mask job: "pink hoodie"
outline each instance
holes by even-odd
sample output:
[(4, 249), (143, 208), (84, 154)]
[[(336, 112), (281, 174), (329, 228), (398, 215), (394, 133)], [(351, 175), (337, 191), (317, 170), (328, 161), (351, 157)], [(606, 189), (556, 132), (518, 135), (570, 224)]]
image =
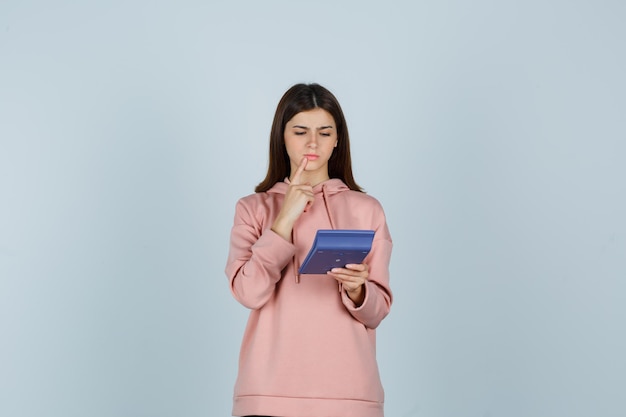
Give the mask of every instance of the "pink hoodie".
[[(293, 231), (293, 243), (286, 241), (270, 229), (282, 205), (288, 184), (284, 182), (275, 184), (268, 192), (258, 193), (242, 198), (237, 204), (226, 271), (233, 296), (251, 311), (241, 346), (238, 378), (235, 386), (233, 415), (266, 415), (288, 417), (382, 417), (384, 397), (376, 360), (375, 329), (389, 312), (392, 301), (388, 269), (392, 248), (392, 243), (382, 208), (378, 201), (369, 195), (351, 190), (339, 179), (331, 179), (314, 187), (315, 201), (299, 218)], [(370, 267), (364, 303), (357, 308), (333, 278), (323, 275), (298, 275), (297, 270), (308, 252), (317, 229), (371, 229), (376, 231), (372, 249), (364, 262)]]

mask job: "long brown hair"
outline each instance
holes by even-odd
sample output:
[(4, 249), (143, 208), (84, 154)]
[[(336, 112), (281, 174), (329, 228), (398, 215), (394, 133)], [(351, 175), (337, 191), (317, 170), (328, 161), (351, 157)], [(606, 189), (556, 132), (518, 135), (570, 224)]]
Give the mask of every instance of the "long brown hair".
[(357, 185), (353, 177), (351, 163), (349, 137), (346, 121), (338, 101), (330, 91), (318, 84), (296, 84), (286, 91), (278, 104), (273, 121), (270, 135), (269, 158), (268, 170), (265, 179), (255, 187), (255, 192), (265, 192), (278, 182), (289, 176), (291, 172), (290, 160), (285, 147), (284, 132), (286, 124), (298, 113), (320, 108), (330, 113), (336, 124), (338, 142), (328, 162), (329, 177), (341, 179), (351, 190), (362, 191), (361, 187)]

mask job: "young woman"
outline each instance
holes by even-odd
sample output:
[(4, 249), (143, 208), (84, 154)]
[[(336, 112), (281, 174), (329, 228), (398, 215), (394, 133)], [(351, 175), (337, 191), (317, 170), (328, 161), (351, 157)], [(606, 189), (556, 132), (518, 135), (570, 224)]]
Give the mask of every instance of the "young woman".
[[(281, 417), (382, 417), (384, 395), (377, 367), (375, 329), (389, 312), (392, 301), (388, 272), (392, 243), (382, 207), (377, 200), (361, 191), (352, 174), (348, 131), (341, 107), (331, 92), (317, 84), (298, 84), (288, 90), (278, 104), (270, 134), (269, 168), (266, 177), (255, 189), (256, 193), (243, 198), (237, 202), (226, 270), (233, 296), (251, 311), (241, 346), (238, 378), (235, 386), (233, 416), (259, 415)], [(298, 275), (298, 268), (308, 253), (318, 229), (366, 229), (376, 231), (372, 248), (362, 264), (351, 264), (332, 270), (325, 275)]]

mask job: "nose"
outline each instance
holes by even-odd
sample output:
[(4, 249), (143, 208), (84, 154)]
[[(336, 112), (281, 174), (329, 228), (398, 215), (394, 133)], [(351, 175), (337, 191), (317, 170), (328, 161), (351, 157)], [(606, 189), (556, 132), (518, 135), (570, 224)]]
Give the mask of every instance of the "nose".
[(308, 139), (308, 146), (311, 148), (316, 148), (317, 146), (317, 138), (315, 133), (314, 133), (310, 135)]

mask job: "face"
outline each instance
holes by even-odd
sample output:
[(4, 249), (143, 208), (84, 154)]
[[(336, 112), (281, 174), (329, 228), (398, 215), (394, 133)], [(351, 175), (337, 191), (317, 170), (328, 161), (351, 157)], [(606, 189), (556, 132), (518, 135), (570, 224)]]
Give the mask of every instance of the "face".
[(287, 122), (284, 132), (285, 145), (291, 164), (291, 174), (292, 176), (304, 157), (308, 159), (305, 171), (309, 179), (318, 182), (328, 179), (328, 162), (337, 143), (337, 133), (335, 121), (331, 114), (325, 110), (318, 108), (307, 111), (300, 112)]

